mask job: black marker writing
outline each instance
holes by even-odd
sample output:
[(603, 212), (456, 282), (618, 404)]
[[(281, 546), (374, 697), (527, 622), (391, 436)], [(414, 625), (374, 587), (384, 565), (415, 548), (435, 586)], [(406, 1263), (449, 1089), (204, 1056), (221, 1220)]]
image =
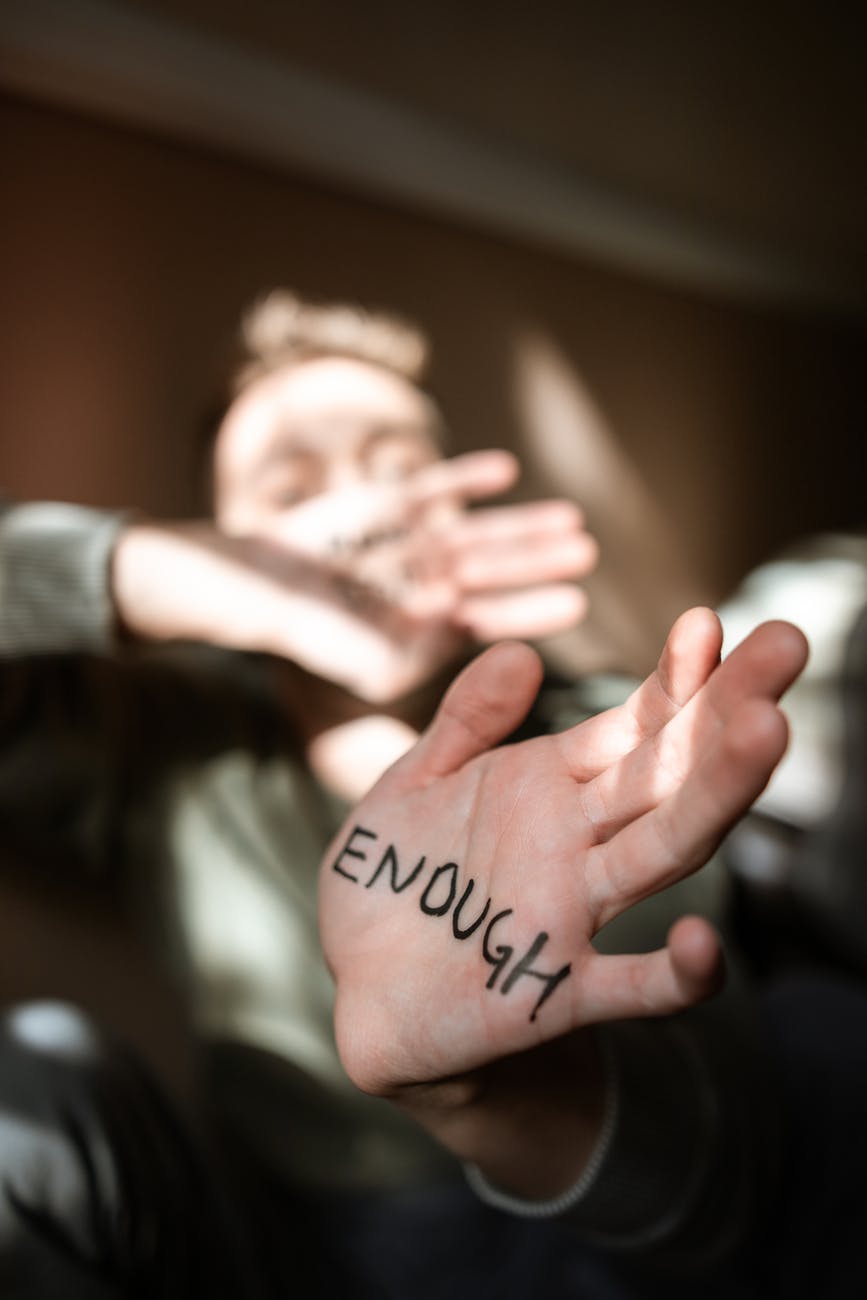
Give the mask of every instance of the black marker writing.
[[(493, 968), (486, 982), (486, 989), (492, 990), (504, 974), (499, 993), (506, 995), (524, 978), (539, 980), (543, 987), (528, 1018), (534, 1021), (540, 1009), (571, 971), (571, 963), (549, 972), (533, 965), (550, 939), (546, 931), (540, 931), (522, 956), (507, 970), (515, 954), (515, 945), (494, 938), (494, 931), (515, 914), (513, 908), (505, 908), (494, 913), (487, 922), (481, 936), (481, 956)], [(437, 919), (451, 913), (451, 931), (456, 940), (466, 942), (484, 925), (492, 906), (492, 899), (488, 897), (474, 919), (461, 925), (462, 914), (475, 889), (475, 880), (470, 878), (458, 896), (460, 881), (460, 866), (450, 860), (432, 869), (417, 899), (420, 912)], [(397, 848), (389, 843), (363, 886), (369, 890), (383, 877), (392, 893), (401, 894), (420, 877), (427, 863), (427, 855), (422, 855), (415, 865), (407, 868), (402, 878)], [(364, 838), (373, 841), (380, 837), (374, 831), (356, 824), (332, 864), (332, 870), (354, 883), (359, 883), (359, 876), (345, 866), (347, 858), (367, 863), (369, 854), (358, 845)]]
[(466, 887), (452, 914), (452, 930), (455, 937), (460, 940), (465, 940), (471, 936), (485, 918), (489, 910), (491, 902), (490, 897), (486, 901), (484, 907), (478, 917), (468, 927), (461, 929), (458, 919), (464, 905), (474, 889), (475, 881), (471, 878)]
[(353, 829), (346, 843), (333, 864), (333, 869), (337, 872), (353, 882), (358, 882), (358, 877), (340, 865), (344, 857), (348, 856), (363, 861), (367, 861), (367, 854), (352, 847), (355, 836), (365, 836), (372, 839), (378, 838), (377, 834), (360, 826), (356, 825)]
[(482, 951), (484, 959), (495, 967), (486, 984), (487, 989), (492, 989), (495, 985), (498, 977), (513, 954), (513, 947), (506, 945), (500, 945), (492, 952), (490, 946), (490, 937), (492, 931), (499, 921), (513, 914), (513, 909), (509, 908), (499, 912), (491, 919), (484, 933), (482, 945)]
[(402, 881), (398, 881), (398, 861), (394, 845), (389, 845), (373, 873), (366, 883), (365, 888), (371, 888), (385, 867), (388, 867), (391, 888), (393, 892), (400, 893), (410, 885), (416, 878), (425, 865), (426, 859), (423, 855), (414, 869), (410, 871)]
[(555, 972), (549, 973), (532, 968), (530, 963), (537, 957), (549, 939), (547, 932), (540, 932), (524, 956), (516, 963), (503, 983), (500, 992), (506, 995), (522, 976), (529, 976), (542, 981), (544, 988), (538, 999), (530, 1016), (531, 1021), (535, 1020), (537, 1012), (562, 980), (570, 973), (571, 965), (567, 964)]
[[(431, 916), (442, 916), (448, 912), (454, 901), (457, 885), (457, 864), (451, 862), (438, 867), (433, 873), (429, 882), (421, 896), (419, 905), (422, 911)], [(429, 901), (429, 896), (434, 893), (441, 877), (447, 873), (449, 874), (448, 892), (443, 901), (433, 904)]]

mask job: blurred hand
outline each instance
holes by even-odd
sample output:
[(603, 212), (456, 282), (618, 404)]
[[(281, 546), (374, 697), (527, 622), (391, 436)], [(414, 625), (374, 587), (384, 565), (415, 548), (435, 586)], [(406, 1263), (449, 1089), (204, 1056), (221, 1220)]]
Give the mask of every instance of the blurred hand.
[(552, 501), (466, 511), (466, 505), (507, 489), (518, 474), (517, 462), (506, 452), (482, 452), (436, 463), (397, 483), (371, 483), (319, 496), (285, 511), (267, 530), (252, 536), (226, 536), (209, 525), (133, 525), (121, 539), (115, 555), (114, 590), (120, 621), (134, 635), (150, 639), (187, 638), (279, 654), (375, 703), (397, 699), (444, 667), (471, 638), (481, 642), (505, 636), (538, 637), (569, 627), (583, 615), (587, 599), (573, 582), (593, 569), (597, 546), (583, 529), (580, 513), (571, 503)]
[[(371, 657), (356, 690), (365, 698), (382, 701), (399, 697), (446, 665), (470, 641), (485, 642), (511, 636), (535, 638), (568, 628), (580, 620), (586, 609), (586, 596), (574, 583), (592, 570), (597, 558), (596, 544), (583, 528), (581, 512), (570, 502), (553, 500), (468, 511), (466, 505), (507, 489), (516, 479), (519, 465), (507, 452), (494, 451), (469, 454), (427, 466), (402, 482), (363, 484), (314, 498), (288, 511), (267, 532), (268, 539), (328, 566), (341, 603), (380, 636), (380, 654)], [(311, 648), (307, 666), (324, 676), (334, 676), (329, 650)]]

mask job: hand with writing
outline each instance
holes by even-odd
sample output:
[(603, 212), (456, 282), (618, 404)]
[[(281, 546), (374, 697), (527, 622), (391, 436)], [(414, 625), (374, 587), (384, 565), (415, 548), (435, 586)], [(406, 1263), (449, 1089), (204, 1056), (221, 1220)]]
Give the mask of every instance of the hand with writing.
[(621, 912), (700, 867), (762, 789), (786, 745), (786, 726), (776, 701), (804, 666), (805, 638), (788, 623), (764, 624), (721, 664), (719, 620), (707, 610), (692, 610), (672, 630), (656, 671), (625, 704), (561, 734), (492, 749), (523, 719), (539, 688), (542, 668), (533, 650), (514, 642), (494, 646), (459, 676), (420, 742), (387, 773), (354, 811), (322, 862), (320, 920), (323, 948), (337, 982), (336, 1035), (344, 1067), (360, 1088), (422, 1110), (424, 1120), (463, 1158), (478, 1159), (487, 1142), (470, 1116), (484, 1114), (471, 1099), (496, 1064), (523, 1052), (522, 1068), (572, 1031), (611, 1019), (668, 1014), (694, 1004), (717, 989), (722, 978), (720, 940), (701, 917), (682, 918), (671, 930), (666, 949), (642, 955), (600, 955), (591, 944), (596, 931)]

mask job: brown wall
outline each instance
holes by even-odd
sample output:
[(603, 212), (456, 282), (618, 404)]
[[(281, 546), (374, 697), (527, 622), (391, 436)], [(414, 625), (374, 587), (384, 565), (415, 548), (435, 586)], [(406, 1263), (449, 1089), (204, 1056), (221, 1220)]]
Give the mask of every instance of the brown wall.
[(862, 524), (862, 483), (850, 464), (861, 425), (862, 327), (851, 321), (725, 303), (334, 192), (313, 183), (9, 99), (0, 106), (4, 132), (4, 194), (0, 212), (4, 309), (0, 347), (0, 485), (12, 495), (138, 506), (161, 515), (200, 510), (195, 427), (215, 381), (221, 352), (243, 305), (257, 292), (279, 282), (316, 295), (355, 298), (413, 314), (431, 331), (436, 359), (431, 381), (461, 446), (515, 445), (528, 465), (526, 490), (567, 491), (583, 502), (603, 547), (603, 563), (592, 585), (595, 612), (569, 650), (578, 664), (611, 660), (641, 668), (673, 613), (692, 598), (715, 600), (774, 547), (809, 530)]

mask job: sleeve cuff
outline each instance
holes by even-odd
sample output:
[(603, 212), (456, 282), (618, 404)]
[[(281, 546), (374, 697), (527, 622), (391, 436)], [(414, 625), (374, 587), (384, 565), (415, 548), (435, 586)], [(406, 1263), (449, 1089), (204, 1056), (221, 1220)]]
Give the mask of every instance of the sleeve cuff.
[(620, 1091), (617, 1062), (609, 1041), (605, 1033), (599, 1033), (605, 1071), (606, 1085), (602, 1127), (589, 1159), (577, 1181), (557, 1197), (546, 1200), (527, 1200), (505, 1192), (489, 1182), (475, 1164), (464, 1164), (464, 1173), (469, 1186), (484, 1203), (519, 1217), (541, 1219), (561, 1216), (574, 1208), (585, 1198), (605, 1163), (617, 1128), (620, 1105)]
[(110, 588), (111, 555), (119, 532), (127, 520), (126, 514), (105, 512), (59, 503), (40, 503), (9, 507), (0, 517), (0, 656), (47, 654), (73, 650), (106, 650), (114, 637), (114, 611)]
[(547, 1201), (523, 1201), (491, 1185), (474, 1165), (464, 1169), (469, 1183), (481, 1200), (511, 1214), (529, 1218), (566, 1217), (588, 1242), (613, 1249), (638, 1250), (664, 1243), (678, 1232), (701, 1192), (717, 1127), (716, 1105), (710, 1079), (686, 1032), (676, 1022), (648, 1024), (633, 1022), (606, 1026), (600, 1033), (606, 1060), (607, 1087), (603, 1126), (594, 1151), (577, 1182), (558, 1197)]

